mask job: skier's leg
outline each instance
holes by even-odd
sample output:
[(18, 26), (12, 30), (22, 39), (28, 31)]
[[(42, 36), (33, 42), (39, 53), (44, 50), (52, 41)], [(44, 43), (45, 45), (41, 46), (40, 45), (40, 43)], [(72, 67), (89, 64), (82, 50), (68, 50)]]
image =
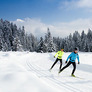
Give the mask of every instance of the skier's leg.
[(69, 66), (71, 63), (71, 61), (69, 61), (66, 66), (63, 67), (59, 72), (59, 73)]
[(59, 70), (61, 70), (62, 64), (62, 59), (60, 59), (60, 65)]
[(76, 69), (76, 63), (74, 62), (72, 62), (73, 68), (72, 74), (73, 76)]
[(58, 61), (58, 57), (55, 62), (53, 64), (50, 69), (51, 70)]

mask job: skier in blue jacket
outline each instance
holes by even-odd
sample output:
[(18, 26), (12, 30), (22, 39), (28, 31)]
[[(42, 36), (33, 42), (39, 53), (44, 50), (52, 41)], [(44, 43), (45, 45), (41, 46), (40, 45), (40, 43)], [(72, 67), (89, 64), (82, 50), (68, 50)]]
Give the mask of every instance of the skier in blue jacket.
[[(59, 72), (60, 73), (61, 72), (70, 65), (72, 64), (73, 66), (73, 70), (71, 76), (75, 77), (74, 73), (76, 69), (76, 62), (75, 61), (77, 57), (78, 61), (78, 64), (80, 64), (79, 60), (78, 49), (79, 48), (75, 48), (74, 50), (75, 51), (71, 53), (68, 57), (65, 63), (66, 63), (68, 64), (62, 68)], [(69, 59), (69, 62), (68, 61)], [(68, 63), (67, 63), (67, 62), (68, 62)]]

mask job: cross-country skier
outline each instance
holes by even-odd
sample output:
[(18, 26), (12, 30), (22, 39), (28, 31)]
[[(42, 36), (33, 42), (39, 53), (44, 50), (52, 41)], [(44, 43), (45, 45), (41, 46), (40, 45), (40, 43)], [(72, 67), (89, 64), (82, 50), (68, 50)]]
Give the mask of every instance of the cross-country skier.
[(58, 56), (56, 60), (50, 69), (51, 72), (51, 70), (58, 61), (59, 60), (60, 61), (60, 65), (59, 70), (61, 69), (62, 65), (62, 57), (64, 53), (64, 49), (62, 49), (56, 53), (54, 57), (54, 59), (57, 55)]
[[(66, 63), (68, 64), (62, 68), (59, 72), (60, 73), (66, 68), (70, 65), (72, 64), (73, 66), (73, 70), (71, 76), (75, 77), (74, 73), (76, 69), (76, 62), (75, 61), (77, 57), (78, 61), (78, 64), (80, 64), (79, 60), (78, 49), (79, 48), (75, 48), (74, 50), (75, 51), (71, 53), (68, 57), (65, 63)], [(69, 58), (69, 62), (68, 61)], [(67, 62), (68, 62), (68, 63), (67, 63)]]

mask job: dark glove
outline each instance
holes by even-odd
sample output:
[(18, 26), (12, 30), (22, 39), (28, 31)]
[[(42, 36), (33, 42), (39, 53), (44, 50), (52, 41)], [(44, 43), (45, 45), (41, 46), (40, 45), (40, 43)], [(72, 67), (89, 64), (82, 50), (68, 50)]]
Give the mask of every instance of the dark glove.
[(80, 64), (80, 62), (77, 63)]
[(55, 59), (55, 56), (54, 57)]
[(68, 61), (64, 62), (67, 63), (67, 62)]

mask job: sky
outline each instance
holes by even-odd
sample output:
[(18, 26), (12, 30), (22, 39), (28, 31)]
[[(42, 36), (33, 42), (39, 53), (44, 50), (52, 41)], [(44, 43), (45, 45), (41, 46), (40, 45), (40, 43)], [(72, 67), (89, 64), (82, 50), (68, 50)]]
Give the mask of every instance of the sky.
[(45, 32), (46, 34), (47, 28), (48, 27), (49, 27), (51, 32), (53, 36), (59, 36), (64, 37), (75, 31), (79, 31), (81, 33), (82, 30), (85, 30), (86, 33), (90, 27), (91, 30), (92, 20), (92, 0), (0, 0), (0, 18), (3, 18), (4, 20), (8, 20), (13, 22), (17, 24), (19, 28), (21, 25), (25, 26), (25, 30), (30, 33), (31, 32), (38, 36), (44, 35)]

